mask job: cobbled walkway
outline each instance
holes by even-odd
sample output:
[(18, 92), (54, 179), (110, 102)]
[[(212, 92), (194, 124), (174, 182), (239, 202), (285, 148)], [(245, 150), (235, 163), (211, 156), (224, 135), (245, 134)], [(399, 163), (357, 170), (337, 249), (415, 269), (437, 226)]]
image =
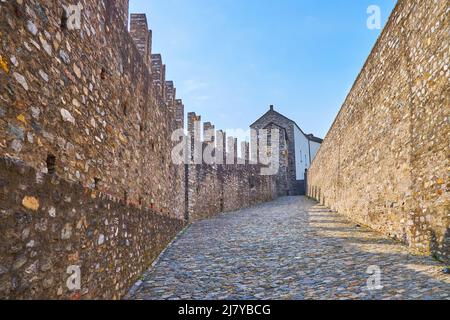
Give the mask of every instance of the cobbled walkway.
[[(155, 266), (145, 276), (128, 298), (135, 299), (233, 299), (441, 299), (450, 300), (450, 277), (442, 272), (444, 266), (427, 257), (411, 255), (407, 248), (372, 231), (359, 227), (340, 216), (304, 197), (286, 197), (276, 201), (236, 212), (223, 214), (212, 219), (196, 222), (169, 247)], [(381, 271), (381, 290), (368, 290), (367, 281), (371, 275), (367, 273), (368, 266), (378, 266)]]

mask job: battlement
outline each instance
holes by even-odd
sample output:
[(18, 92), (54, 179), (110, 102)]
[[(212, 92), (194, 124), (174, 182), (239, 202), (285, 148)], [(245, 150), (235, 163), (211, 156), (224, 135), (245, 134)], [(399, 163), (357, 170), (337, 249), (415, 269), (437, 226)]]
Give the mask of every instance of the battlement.
[(241, 144), (241, 156), (244, 160), (246, 164), (250, 163), (250, 143), (246, 141), (242, 141)]
[[(146, 14), (138, 13), (131, 13), (130, 34), (135, 44), (145, 63), (148, 67), (151, 75), (152, 84), (157, 97), (176, 113), (176, 109), (173, 105), (176, 99), (176, 90), (173, 81), (166, 81), (166, 65), (163, 63), (162, 54), (152, 54), (152, 40), (153, 34), (149, 27)], [(181, 120), (179, 116), (177, 120)]]
[[(216, 164), (227, 164), (231, 165), (236, 164), (250, 164), (250, 142), (243, 141), (239, 144), (237, 138), (230, 136), (227, 137), (227, 133), (223, 130), (215, 130), (215, 126), (210, 122), (201, 123), (201, 119), (202, 117), (194, 112), (189, 112), (187, 125), (188, 131), (189, 145), (191, 152), (191, 161), (199, 161), (199, 153), (203, 152), (207, 146), (213, 149)], [(238, 157), (239, 149), (241, 153), (240, 157)], [(201, 128), (203, 128), (203, 138), (202, 136), (202, 132)]]
[(182, 100), (180, 99), (176, 99), (175, 102), (175, 116), (176, 128), (184, 128), (184, 105)]
[[(261, 177), (256, 189), (250, 193), (249, 177), (257, 172), (258, 167), (232, 166), (205, 166), (203, 173), (190, 166), (175, 164), (171, 156), (177, 144), (170, 139), (175, 128), (184, 128), (184, 104), (177, 98), (174, 82), (165, 80), (165, 68), (161, 54), (152, 54), (152, 34), (145, 14), (132, 14), (128, 32), (128, 0), (80, 0), (83, 11), (80, 29), (69, 29), (62, 19), (63, 1), (25, 1), (0, 1), (0, 89), (0, 129), (0, 177), (7, 182), (4, 189), (6, 196), (1, 195), (4, 212), (1, 235), (21, 233), (23, 229), (50, 232), (48, 237), (40, 237), (36, 260), (63, 261), (68, 262), (36, 273), (39, 279), (55, 279), (51, 282), (38, 282), (32, 287), (14, 287), (9, 285), (11, 276), (28, 280), (31, 261), (0, 278), (0, 298), (71, 298), (73, 293), (66, 289), (64, 277), (54, 275), (66, 274), (67, 265), (80, 265), (84, 271), (83, 290), (74, 298), (120, 298), (142, 272), (156, 257), (187, 220), (214, 215), (225, 210), (233, 210), (272, 199), (272, 181), (270, 177)], [(27, 256), (29, 248), (19, 239), (11, 239), (10, 245), (19, 249), (14, 254), (5, 251), (0, 254), (0, 261), (8, 263), (7, 270), (11, 270), (16, 256)], [(17, 212), (26, 217), (20, 227), (12, 220)], [(202, 120), (194, 113), (189, 113), (190, 122)], [(111, 226), (120, 222), (120, 236)], [(52, 220), (51, 230), (46, 227), (49, 214)], [(95, 254), (100, 260), (84, 259)], [(63, 254), (54, 247), (66, 247)], [(112, 260), (118, 268), (109, 268)], [(9, 159), (13, 159), (15, 164), (9, 165)]]
[(166, 81), (165, 83), (166, 87), (165, 98), (166, 102), (168, 105), (172, 105), (175, 101), (176, 95), (176, 89), (174, 86), (174, 85), (173, 81)]
[[(173, 144), (169, 137), (175, 127), (183, 128), (184, 120), (182, 99), (176, 100), (176, 91), (173, 82), (167, 82), (170, 88), (166, 98), (165, 68), (161, 55), (152, 55), (152, 36), (146, 14), (132, 13), (130, 19), (130, 30), (128, 30), (129, 0), (104, 1), (80, 0), (83, 12), (80, 29), (69, 29), (61, 23), (62, 2), (40, 1), (38, 5), (30, 5), (31, 1), (0, 3), (3, 20), (11, 14), (11, 23), (0, 24), (0, 32), (4, 36), (0, 45), (1, 58), (6, 60), (7, 70), (0, 69), (0, 86), (12, 91), (0, 91), (2, 121), (0, 125), (0, 148), (2, 156), (7, 154), (19, 159), (43, 172), (53, 172), (70, 181), (76, 181), (87, 187), (93, 187), (133, 203), (143, 203), (175, 217), (182, 218), (184, 209), (182, 204), (173, 205), (177, 196), (182, 193), (172, 187), (172, 182), (183, 177), (171, 163), (170, 154)], [(150, 178), (142, 170), (155, 172)], [(152, 71), (152, 57), (154, 58), (155, 75)], [(24, 13), (19, 17), (14, 14), (19, 11)], [(33, 56), (33, 63), (29, 61), (28, 56)], [(13, 107), (19, 103), (21, 108)]]
[(215, 126), (210, 122), (205, 122), (203, 125), (203, 137), (204, 141), (210, 145), (215, 145)]
[(155, 92), (161, 97), (165, 97), (166, 87), (166, 67), (163, 63), (161, 54), (153, 54), (152, 53), (151, 58), (152, 79), (155, 90)]
[(130, 27), (130, 34), (138, 50), (143, 58), (145, 63), (148, 63), (151, 52), (150, 48), (151, 48), (149, 31), (148, 27), (147, 18), (145, 14), (131, 14)]
[(227, 139), (228, 145), (227, 153), (231, 154), (232, 156), (232, 158), (228, 159), (226, 160), (232, 163), (229, 164), (233, 164), (237, 163), (238, 155), (238, 139), (231, 136)]

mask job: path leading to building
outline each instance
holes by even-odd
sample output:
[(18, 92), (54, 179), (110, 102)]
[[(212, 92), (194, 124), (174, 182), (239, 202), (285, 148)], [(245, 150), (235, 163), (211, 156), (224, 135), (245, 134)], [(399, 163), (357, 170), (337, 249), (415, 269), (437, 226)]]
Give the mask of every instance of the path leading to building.
[[(450, 299), (450, 277), (442, 272), (444, 266), (429, 258), (409, 254), (407, 248), (372, 231), (360, 227), (340, 216), (304, 197), (285, 197), (272, 202), (236, 212), (224, 214), (212, 219), (196, 222), (168, 248), (156, 265), (146, 274), (138, 287), (129, 298), (136, 299), (421, 299)], [(381, 290), (368, 290), (367, 281), (371, 275), (366, 272), (371, 265), (376, 272), (377, 266), (381, 271)]]

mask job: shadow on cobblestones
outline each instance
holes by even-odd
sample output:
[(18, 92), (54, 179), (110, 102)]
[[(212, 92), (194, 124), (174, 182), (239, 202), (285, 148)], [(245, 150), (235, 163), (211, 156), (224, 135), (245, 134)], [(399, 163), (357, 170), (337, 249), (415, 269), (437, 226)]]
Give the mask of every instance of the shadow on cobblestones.
[[(224, 214), (212, 219), (196, 222), (168, 249), (157, 264), (145, 275), (141, 285), (131, 297), (136, 299), (277, 299), (449, 299), (450, 278), (442, 272), (443, 266), (429, 257), (415, 256), (409, 252), (408, 248), (377, 233), (357, 226), (339, 215), (303, 197), (286, 197), (273, 202), (243, 210)], [(366, 272), (370, 266), (377, 266), (381, 272), (381, 290), (371, 290), (367, 289), (367, 280), (372, 276)]]

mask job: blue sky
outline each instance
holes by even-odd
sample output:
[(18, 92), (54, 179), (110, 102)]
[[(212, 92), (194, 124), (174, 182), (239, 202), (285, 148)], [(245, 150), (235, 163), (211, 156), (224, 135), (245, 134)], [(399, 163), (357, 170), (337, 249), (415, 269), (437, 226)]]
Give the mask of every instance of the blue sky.
[(193, 111), (201, 115), (203, 121), (210, 121), (216, 125), (216, 129), (248, 129), (249, 125), (267, 111), (270, 104), (275, 105), (275, 109), (295, 121), (306, 132), (323, 138), (327, 132), (381, 31), (367, 29), (366, 22), (369, 16), (366, 11), (370, 5), (378, 5), (381, 9), (382, 27), (395, 5), (395, 0), (212, 0), (130, 0), (130, 13), (146, 13), (150, 28), (153, 32), (153, 53), (161, 53), (167, 68), (167, 79), (175, 82), (178, 97), (184, 100), (186, 112)]

